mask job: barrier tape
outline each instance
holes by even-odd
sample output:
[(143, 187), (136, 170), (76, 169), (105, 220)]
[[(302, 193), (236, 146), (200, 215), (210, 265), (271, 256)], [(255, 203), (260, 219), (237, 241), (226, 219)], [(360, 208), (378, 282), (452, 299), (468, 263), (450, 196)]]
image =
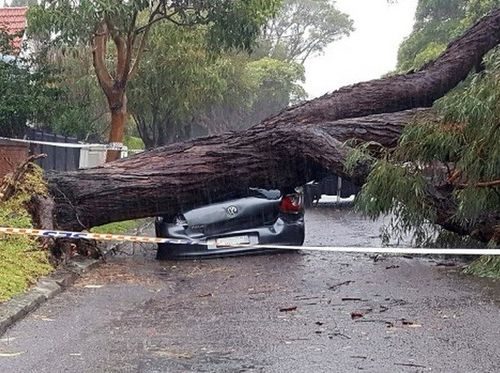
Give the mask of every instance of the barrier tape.
[[(240, 248), (271, 249), (334, 252), (366, 253), (389, 254), (410, 254), (427, 255), (431, 254), (440, 255), (500, 255), (500, 249), (441, 248), (422, 248), (400, 247), (339, 247), (317, 246), (269, 245), (244, 245), (226, 245), (223, 247)], [(11, 235), (24, 235), (44, 237), (112, 241), (143, 243), (160, 243), (183, 244), (207, 244), (206, 241), (138, 236), (94, 233), (52, 230), (45, 230), (25, 228), (0, 227), (0, 233)]]
[(1, 140), (5, 140), (24, 143), (52, 146), (70, 148), (77, 148), (79, 149), (84, 148), (100, 150), (122, 150), (124, 147), (123, 143), (117, 142), (113, 142), (106, 144), (93, 144), (73, 143), (69, 143), (55, 142), (34, 140), (0, 137)]

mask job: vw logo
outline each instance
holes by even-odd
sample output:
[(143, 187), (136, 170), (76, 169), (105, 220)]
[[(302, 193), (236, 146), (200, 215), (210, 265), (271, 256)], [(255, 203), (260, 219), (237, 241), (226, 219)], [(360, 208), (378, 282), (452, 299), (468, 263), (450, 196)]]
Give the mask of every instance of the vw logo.
[(230, 217), (232, 217), (238, 214), (238, 209), (237, 207), (233, 205), (226, 208), (226, 214)]

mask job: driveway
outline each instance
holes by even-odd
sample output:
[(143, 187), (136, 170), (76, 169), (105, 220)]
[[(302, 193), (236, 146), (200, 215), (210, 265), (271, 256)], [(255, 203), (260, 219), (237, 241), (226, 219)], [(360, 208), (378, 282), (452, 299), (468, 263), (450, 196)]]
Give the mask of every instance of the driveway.
[[(156, 262), (151, 248), (136, 247), (133, 253), (114, 257), (83, 278), (72, 288), (49, 301), (6, 333), (0, 341), (0, 372), (358, 372), (500, 372), (500, 283), (461, 275), (461, 262), (443, 258), (377, 257), (360, 254), (311, 253), (305, 252), (200, 261)], [(371, 222), (348, 210), (327, 206), (310, 209), (306, 215), (306, 245), (380, 245), (380, 221)]]

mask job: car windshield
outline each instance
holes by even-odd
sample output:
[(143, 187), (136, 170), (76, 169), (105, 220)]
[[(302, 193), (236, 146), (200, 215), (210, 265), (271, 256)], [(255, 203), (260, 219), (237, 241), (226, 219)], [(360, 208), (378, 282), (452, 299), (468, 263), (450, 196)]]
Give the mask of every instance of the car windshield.
[(280, 190), (274, 189), (269, 190), (260, 188), (249, 188), (249, 195), (255, 197), (271, 199), (276, 200), (280, 198), (282, 194)]

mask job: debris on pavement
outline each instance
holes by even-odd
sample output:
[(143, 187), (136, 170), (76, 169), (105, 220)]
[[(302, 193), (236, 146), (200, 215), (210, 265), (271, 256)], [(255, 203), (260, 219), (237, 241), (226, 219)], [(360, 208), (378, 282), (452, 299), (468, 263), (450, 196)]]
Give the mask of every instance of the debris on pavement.
[(427, 368), (426, 366), (418, 364), (412, 363), (394, 363), (394, 365), (401, 366), (411, 367), (422, 368)]
[(344, 285), (348, 285), (355, 282), (352, 280), (348, 280), (337, 284), (331, 285), (327, 288), (330, 290), (335, 290)]
[(363, 313), (359, 311), (355, 311), (351, 312), (351, 319), (356, 320), (354, 319), (358, 319), (364, 317), (364, 313)]
[(335, 331), (337, 332), (333, 332), (331, 335), (327, 336), (330, 338), (328, 339), (333, 339), (334, 336), (338, 336), (343, 337), (347, 339), (352, 339), (352, 337), (348, 335), (341, 332)]
[(344, 301), (361, 301), (364, 299), (357, 297), (342, 297), (341, 300)]
[(401, 322), (403, 326), (414, 327), (421, 327), (422, 325), (409, 320), (407, 320), (403, 318), (402, 320), (401, 318)]
[(289, 307), (280, 308), (279, 310), (281, 312), (288, 312), (297, 310), (297, 306), (291, 306)]
[(207, 293), (203, 294), (197, 295), (197, 297), (202, 298), (209, 297), (213, 297), (213, 294), (211, 293)]

